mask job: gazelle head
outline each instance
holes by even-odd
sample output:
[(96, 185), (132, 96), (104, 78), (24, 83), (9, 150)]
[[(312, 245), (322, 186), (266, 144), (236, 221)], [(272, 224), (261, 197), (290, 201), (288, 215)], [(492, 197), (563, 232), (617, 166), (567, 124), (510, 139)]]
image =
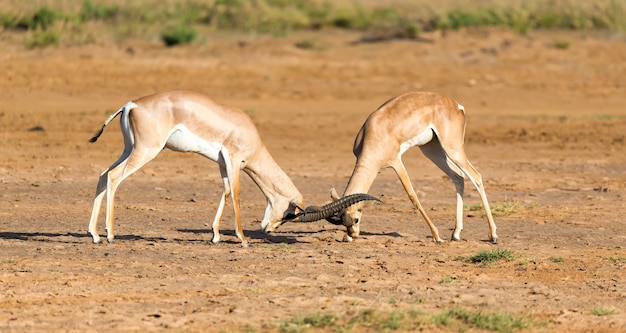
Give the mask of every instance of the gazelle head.
[(300, 207), (300, 201), (283, 199), (273, 204), (269, 200), (265, 212), (265, 214), (261, 226), (264, 232), (269, 234), (275, 231), (284, 223), (295, 217), (303, 211)]
[[(344, 237), (344, 241), (351, 241), (359, 236), (360, 232), (360, 224), (362, 213), (363, 207), (365, 206), (365, 202), (360, 202), (347, 208), (346, 208), (340, 216), (341, 222), (346, 228), (346, 234)], [(379, 201), (381, 200), (375, 199)]]
[[(329, 222), (336, 225), (342, 225), (346, 227), (346, 233), (344, 236), (343, 241), (349, 242), (358, 237), (360, 233), (360, 223), (361, 219), (362, 211), (366, 203), (363, 201), (352, 205), (325, 219)], [(372, 197), (373, 198), (368, 200), (375, 200), (380, 202), (380, 200), (376, 198)]]

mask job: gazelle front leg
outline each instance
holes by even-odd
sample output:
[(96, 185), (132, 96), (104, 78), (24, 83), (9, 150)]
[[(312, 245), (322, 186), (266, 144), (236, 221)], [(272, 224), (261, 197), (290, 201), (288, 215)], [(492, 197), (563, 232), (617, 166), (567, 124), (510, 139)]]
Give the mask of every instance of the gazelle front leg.
[(404, 166), (399, 157), (391, 166), (395, 171), (399, 178), (413, 205), (417, 208), (420, 213), (425, 220), (431, 231), (432, 236), (434, 241), (438, 243), (443, 243), (444, 241), (439, 235), (438, 229), (435, 226), (426, 213), (420, 202), (414, 189), (410, 181), (410, 179)]
[(235, 232), (237, 236), (241, 241), (243, 247), (248, 247), (249, 243), (243, 232), (241, 221), (240, 206), (240, 174), (241, 176), (240, 168), (243, 163), (241, 159), (229, 156), (229, 152), (226, 148), (222, 148), (221, 155), (225, 162), (226, 170), (229, 182), (231, 197), (233, 205), (235, 218)]

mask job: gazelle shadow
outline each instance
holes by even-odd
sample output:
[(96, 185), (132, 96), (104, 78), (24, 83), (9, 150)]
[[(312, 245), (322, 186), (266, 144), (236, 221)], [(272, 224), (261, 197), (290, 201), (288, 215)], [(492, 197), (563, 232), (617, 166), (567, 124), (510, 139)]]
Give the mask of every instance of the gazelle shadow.
[[(77, 233), (58, 233), (28, 232), (0, 232), (0, 239), (14, 240), (29, 241), (47, 241), (51, 242), (72, 243), (82, 243), (79, 241), (69, 241), (65, 238), (69, 237), (78, 239), (81, 238), (90, 238), (89, 234)], [(63, 240), (58, 238), (63, 237)]]
[[(87, 239), (91, 240), (91, 235), (84, 233), (54, 233), (32, 232), (0, 232), (0, 239), (27, 241), (45, 242), (70, 243), (75, 244), (84, 243), (86, 242), (80, 239)], [(165, 242), (170, 241), (183, 242), (187, 241), (190, 242), (199, 242), (204, 240), (173, 239), (169, 239), (162, 237), (147, 237), (129, 234), (125, 235), (116, 235), (114, 240), (133, 240), (151, 242)]]
[[(90, 235), (86, 233), (57, 233), (35, 232), (0, 232), (0, 239), (27, 241), (70, 243), (84, 243), (84, 239), (91, 239)], [(298, 240), (298, 236), (318, 234), (337, 231), (339, 229), (320, 229), (316, 231), (285, 231), (270, 235), (258, 230), (244, 230), (244, 234), (250, 239), (261, 240), (266, 240), (271, 243), (281, 243), (292, 244), (302, 242)], [(115, 235), (115, 240), (132, 241), (161, 242), (186, 242), (195, 243), (210, 242), (210, 239), (188, 239), (157, 237), (148, 237), (130, 234)], [(212, 234), (211, 229), (178, 229), (177, 231), (183, 233), (189, 233), (197, 235), (208, 234)], [(395, 232), (387, 233), (382, 233), (362, 232), (362, 236), (376, 236), (401, 237), (401, 235)], [(221, 235), (236, 238), (236, 233), (232, 230), (222, 230)], [(222, 239), (221, 243), (235, 244), (239, 243), (239, 240), (233, 239)]]
[[(244, 230), (244, 235), (249, 239), (262, 240), (266, 240), (272, 243), (285, 243), (289, 244), (298, 243), (298, 241), (295, 236), (269, 235), (262, 231), (257, 229), (258, 230)], [(208, 229), (178, 229), (177, 231), (182, 233), (203, 234), (213, 234), (212, 230)], [(234, 230), (220, 230), (221, 236), (236, 237)], [(222, 243), (239, 243), (239, 240), (223, 239), (219, 241)]]

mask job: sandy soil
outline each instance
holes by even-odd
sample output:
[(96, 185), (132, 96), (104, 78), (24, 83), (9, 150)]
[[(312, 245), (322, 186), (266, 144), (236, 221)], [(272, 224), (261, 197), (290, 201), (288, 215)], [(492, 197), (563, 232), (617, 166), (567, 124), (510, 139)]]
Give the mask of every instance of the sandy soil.
[[(244, 330), (275, 331), (279, 320), (319, 313), (333, 313), (346, 318), (365, 309), (439, 312), (454, 307), (530, 317), (544, 325), (530, 331), (626, 332), (626, 227), (625, 216), (626, 44), (624, 38), (554, 32), (531, 33), (528, 37), (497, 30), (474, 30), (424, 36), (422, 41), (395, 40), (376, 43), (358, 43), (360, 35), (338, 31), (294, 34), (286, 38), (208, 37), (203, 44), (167, 49), (156, 42), (137, 41), (28, 51), (8, 46), (0, 51), (0, 328), (4, 332), (37, 331), (236, 331)], [(343, 190), (355, 161), (351, 151), (354, 136), (367, 115), (388, 98), (409, 90), (437, 91), (453, 97), (466, 107), (468, 115), (466, 148), (469, 158), (483, 175), (492, 206), (516, 208), (510, 215), (496, 217), (500, 241), (496, 246), (487, 242), (487, 223), (483, 212), (467, 210), (462, 241), (434, 244), (424, 221), (411, 205), (393, 171), (382, 171), (369, 194), (384, 195), (384, 202), (365, 210), (361, 238), (352, 243), (342, 243), (343, 229), (323, 222), (285, 225), (272, 237), (259, 230), (266, 200), (248, 177), (244, 178), (242, 200), (244, 229), (253, 246), (243, 249), (234, 234), (231, 205), (227, 205), (222, 224), (223, 243), (212, 245), (210, 226), (221, 189), (217, 165), (198, 156), (166, 151), (124, 183), (117, 193), (116, 244), (92, 244), (86, 230), (98, 175), (120, 155), (123, 145), (116, 121), (95, 145), (87, 142), (109, 114), (131, 99), (155, 92), (182, 89), (200, 91), (219, 101), (241, 108), (251, 115), (271, 153), (304, 195), (306, 204), (326, 204), (330, 187)], [(442, 234), (449, 238), (453, 226), (455, 198), (453, 184), (415, 149), (403, 157), (422, 202)], [(486, 267), (457, 259), (495, 248), (508, 249), (518, 257)], [(481, 202), (469, 182), (465, 193), (468, 208)], [(568, 50), (553, 47), (561, 39), (570, 42)], [(594, 316), (597, 309), (613, 311), (613, 315)], [(307, 49), (296, 47), (303, 40), (314, 47)], [(102, 214), (99, 227), (105, 235)]]

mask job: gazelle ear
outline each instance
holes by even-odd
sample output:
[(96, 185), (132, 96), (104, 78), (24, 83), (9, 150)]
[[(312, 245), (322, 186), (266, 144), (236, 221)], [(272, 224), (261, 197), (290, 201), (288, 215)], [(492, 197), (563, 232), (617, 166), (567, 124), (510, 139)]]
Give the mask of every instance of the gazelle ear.
[(298, 215), (304, 211), (297, 203), (295, 200), (294, 200), (289, 203), (289, 206), (283, 215), (283, 221), (293, 221)]
[(304, 209), (298, 205), (298, 203), (294, 200), (290, 202), (290, 205), (289, 210), (296, 214), (300, 213), (304, 211)]

